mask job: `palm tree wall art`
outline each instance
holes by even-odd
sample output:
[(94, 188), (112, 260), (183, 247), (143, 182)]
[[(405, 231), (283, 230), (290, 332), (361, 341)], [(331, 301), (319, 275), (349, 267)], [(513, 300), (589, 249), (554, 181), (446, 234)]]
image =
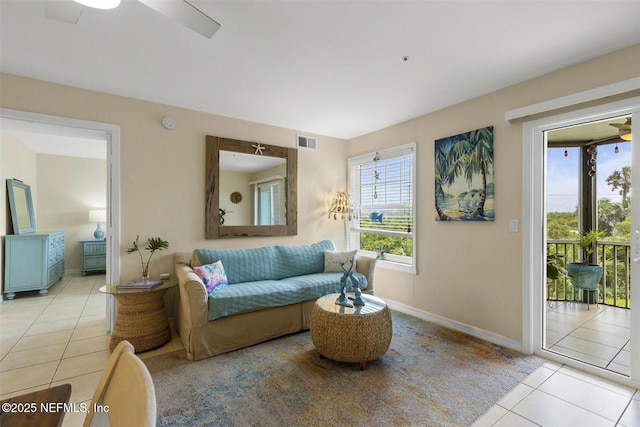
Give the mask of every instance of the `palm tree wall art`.
[(436, 221), (494, 221), (493, 142), (493, 125), (483, 128), (441, 139), (435, 140), (435, 189)]

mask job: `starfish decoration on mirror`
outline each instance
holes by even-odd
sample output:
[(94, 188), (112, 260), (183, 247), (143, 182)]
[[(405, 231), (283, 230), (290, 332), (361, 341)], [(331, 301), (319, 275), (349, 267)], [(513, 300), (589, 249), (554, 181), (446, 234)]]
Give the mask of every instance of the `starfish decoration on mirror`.
[(258, 154), (262, 155), (263, 154), (263, 150), (267, 147), (261, 146), (261, 144), (258, 140), (257, 144), (253, 144), (252, 147), (255, 148), (255, 153), (253, 154)]

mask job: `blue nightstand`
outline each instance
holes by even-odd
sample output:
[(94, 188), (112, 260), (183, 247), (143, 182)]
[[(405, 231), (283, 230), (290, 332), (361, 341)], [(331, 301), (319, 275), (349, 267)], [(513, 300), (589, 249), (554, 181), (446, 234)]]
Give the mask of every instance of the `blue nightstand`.
[(81, 265), (80, 267), (81, 275), (84, 276), (89, 272), (106, 272), (106, 241), (101, 239), (80, 240), (80, 247)]

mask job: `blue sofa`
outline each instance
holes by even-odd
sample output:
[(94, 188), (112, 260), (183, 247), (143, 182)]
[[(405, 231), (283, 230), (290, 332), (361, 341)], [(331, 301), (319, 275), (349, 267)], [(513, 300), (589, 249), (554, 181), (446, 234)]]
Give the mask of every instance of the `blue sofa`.
[[(327, 257), (336, 253), (333, 241), (326, 240), (308, 245), (277, 245), (243, 249), (197, 249), (191, 254), (175, 254), (176, 272), (179, 283), (179, 298), (176, 309), (176, 327), (190, 360), (199, 360), (309, 328), (310, 315), (315, 300), (324, 295), (340, 291), (341, 272), (325, 272), (325, 251), (329, 251)], [(192, 267), (213, 263), (221, 260), (229, 285), (215, 287), (209, 294), (202, 280)], [(354, 276), (363, 292), (372, 294), (376, 259), (357, 255)]]

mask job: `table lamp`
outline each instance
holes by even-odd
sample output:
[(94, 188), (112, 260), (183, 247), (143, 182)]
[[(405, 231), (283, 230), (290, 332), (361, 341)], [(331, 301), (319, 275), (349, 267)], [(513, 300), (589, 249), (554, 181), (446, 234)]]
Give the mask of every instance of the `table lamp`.
[(352, 218), (353, 206), (351, 198), (347, 192), (336, 192), (331, 203), (328, 217), (331, 218), (333, 214), (334, 221), (338, 219), (338, 215), (341, 215), (341, 219), (351, 221)]
[(346, 223), (352, 221), (352, 218), (356, 217), (356, 213), (354, 211), (353, 203), (350, 195), (346, 192), (336, 192), (333, 197), (329, 211), (328, 218), (333, 217), (334, 220), (338, 220), (339, 214), (343, 222), (344, 230), (344, 236), (345, 240), (344, 243), (346, 251), (349, 247), (349, 235)]

